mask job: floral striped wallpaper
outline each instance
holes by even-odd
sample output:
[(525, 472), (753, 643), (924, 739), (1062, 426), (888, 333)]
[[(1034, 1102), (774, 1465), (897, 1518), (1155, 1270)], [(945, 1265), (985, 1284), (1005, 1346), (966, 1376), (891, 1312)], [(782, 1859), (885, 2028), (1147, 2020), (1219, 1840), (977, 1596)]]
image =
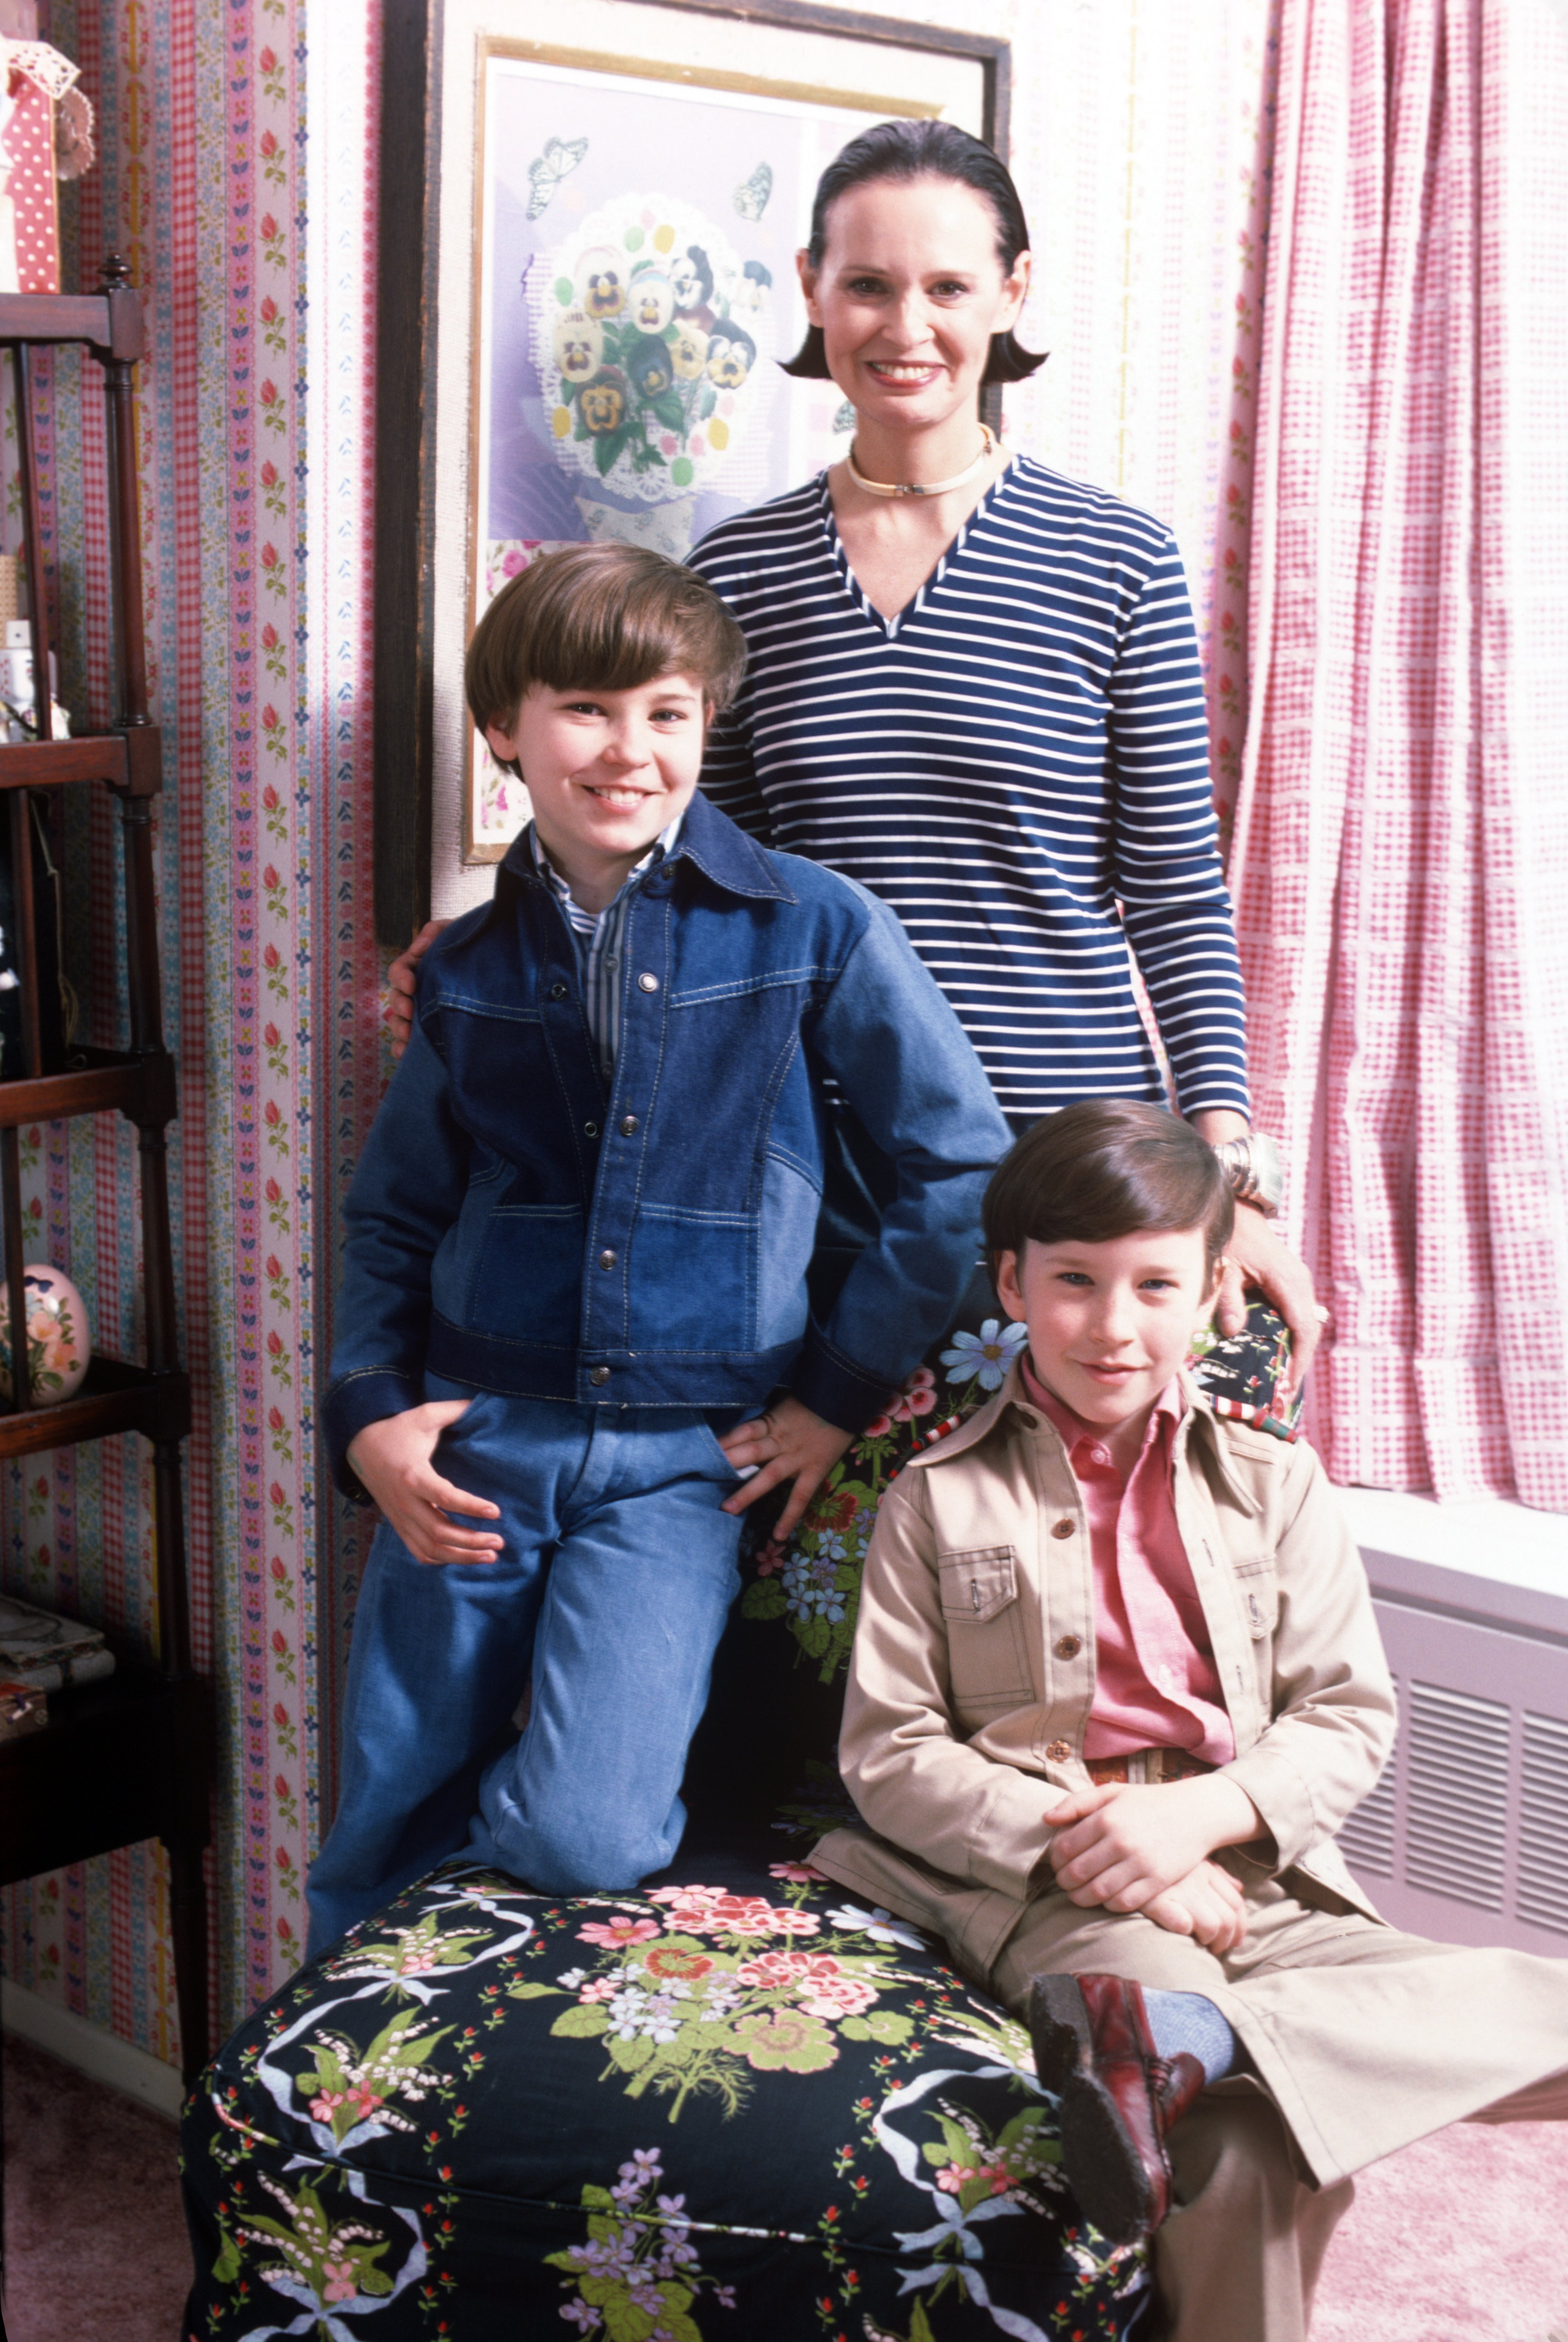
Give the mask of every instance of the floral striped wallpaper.
[[(101, 162), (68, 205), (74, 265), (87, 284), (109, 245), (123, 250), (147, 300), (151, 352), (143, 372), (142, 471), (150, 636), (169, 779), (159, 826), (167, 1012), (183, 1072), (175, 1196), (186, 1352), (197, 1386), (197, 1429), (186, 1453), (199, 1656), (217, 1675), (223, 1730), (215, 1889), (218, 2018), (228, 2024), (289, 1972), (303, 1939), (301, 1879), (322, 1826), (325, 1726), (361, 1530), (330, 1493), (316, 1454), (313, 1407), (330, 1336), (335, 1215), (383, 1078), (370, 895), (368, 693), (378, 0), (54, 0), (49, 36), (80, 63), (102, 124)], [(1172, 521), (1185, 550), (1207, 643), (1221, 791), (1233, 787), (1245, 701), (1244, 594), (1253, 356), (1268, 140), (1269, 0), (898, 0), (884, 13), (1004, 31), (1014, 40), (1014, 153), (1041, 261), (1026, 332), (1054, 353), (1044, 374), (1009, 395), (1009, 435), (1061, 469), (1112, 485)], [(6, 1974), (165, 2058), (177, 2054), (160, 1852), (145, 1847), (5, 1895)], [(6, 1476), (1, 1556), (5, 1585), (152, 1636), (150, 1491), (136, 1441), (38, 1458)], [(125, 1128), (108, 1122), (28, 1133), (28, 1196), (44, 1248), (84, 1285), (105, 1345), (135, 1340), (134, 1172)], [(45, 404), (48, 515), (63, 617), (88, 607), (85, 657), (65, 668), (70, 702), (106, 718), (108, 645), (95, 609), (106, 555), (103, 495), (83, 454), (98, 428), (96, 388), (63, 361)], [(80, 978), (100, 1034), (112, 1032), (117, 871), (107, 809), (74, 808), (68, 854), (92, 900)]]
[[(237, 2017), (295, 1963), (303, 1938), (301, 1877), (317, 1837), (321, 1790), (320, 1595), (353, 1565), (355, 1527), (321, 1482), (313, 1424), (317, 1365), (330, 1335), (330, 1223), (382, 1082), (369, 889), (368, 606), (377, 15), (358, 2), (307, 14), (295, 0), (55, 0), (49, 35), (79, 65), (101, 121), (101, 160), (70, 205), (74, 268), (90, 285), (106, 248), (122, 251), (146, 301), (150, 348), (141, 376), (143, 520), (155, 708), (165, 731), (166, 784), (158, 832), (166, 1012), (182, 1073), (174, 1185), (185, 1347), (197, 1395), (186, 1481), (199, 1658), (219, 1679), (223, 1771), (215, 1870), (219, 2017)], [(38, 1881), (5, 1897), (7, 1973), (166, 2058), (177, 2055), (161, 1849), (148, 1846)], [(129, 1438), (31, 1461), (5, 1487), (5, 1581), (150, 1638), (153, 1633), (150, 1490), (141, 1443)], [(135, 1341), (134, 1175), (126, 1126), (106, 1121), (29, 1134), (29, 1197), (45, 1245), (91, 1296), (105, 1346)], [(105, 552), (95, 369), (63, 361), (47, 404), (50, 514), (64, 615), (100, 606)], [(101, 1033), (115, 1012), (115, 825), (86, 806), (72, 807), (72, 867), (91, 874), (91, 953), (84, 986)], [(65, 688), (72, 706), (108, 716), (108, 643), (95, 616)]]

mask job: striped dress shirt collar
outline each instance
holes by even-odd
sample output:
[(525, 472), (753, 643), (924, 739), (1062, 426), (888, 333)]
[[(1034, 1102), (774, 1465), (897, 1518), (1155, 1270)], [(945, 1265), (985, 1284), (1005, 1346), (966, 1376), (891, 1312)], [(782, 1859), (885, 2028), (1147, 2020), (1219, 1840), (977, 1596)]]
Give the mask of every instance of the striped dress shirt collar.
[(584, 1011), (606, 1082), (613, 1074), (619, 1044), (622, 1006), (622, 940), (632, 898), (649, 871), (674, 851), (684, 816), (684, 810), (663, 831), (646, 855), (633, 868), (610, 905), (598, 914), (585, 909), (572, 897), (568, 883), (554, 866), (534, 825), (529, 831), (535, 868), (562, 907), (573, 935), (583, 980)]

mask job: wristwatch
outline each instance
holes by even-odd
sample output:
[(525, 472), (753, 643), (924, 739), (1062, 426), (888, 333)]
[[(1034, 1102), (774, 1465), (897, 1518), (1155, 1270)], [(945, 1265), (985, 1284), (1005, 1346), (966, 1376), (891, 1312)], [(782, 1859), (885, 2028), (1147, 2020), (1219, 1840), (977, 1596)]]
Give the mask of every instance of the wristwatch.
[(1284, 1186), (1284, 1164), (1278, 1144), (1265, 1134), (1256, 1132), (1216, 1144), (1213, 1150), (1236, 1201), (1252, 1205), (1270, 1218), (1277, 1216), (1283, 1206)]

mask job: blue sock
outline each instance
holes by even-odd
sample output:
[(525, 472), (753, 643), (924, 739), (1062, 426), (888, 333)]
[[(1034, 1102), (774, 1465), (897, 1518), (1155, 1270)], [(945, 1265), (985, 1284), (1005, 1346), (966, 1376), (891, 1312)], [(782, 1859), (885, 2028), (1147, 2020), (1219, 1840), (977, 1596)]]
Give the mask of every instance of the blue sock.
[(1200, 1994), (1144, 1988), (1143, 1997), (1150, 2028), (1159, 2055), (1168, 2060), (1183, 2050), (1198, 2058), (1203, 2067), (1206, 2083), (1212, 2085), (1249, 2062), (1231, 2026), (1213, 2002)]

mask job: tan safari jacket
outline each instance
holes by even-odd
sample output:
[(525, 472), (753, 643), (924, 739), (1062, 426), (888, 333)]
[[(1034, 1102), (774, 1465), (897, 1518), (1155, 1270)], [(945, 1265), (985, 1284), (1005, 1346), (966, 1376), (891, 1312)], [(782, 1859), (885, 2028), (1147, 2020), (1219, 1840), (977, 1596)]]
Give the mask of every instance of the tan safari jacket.
[[(995, 1397), (957, 1431), (910, 1464), (883, 1498), (868, 1553), (840, 1742), (843, 1777), (869, 1830), (838, 1829), (820, 1842), (809, 1858), (830, 1877), (944, 1934), (974, 1967), (989, 1968), (1033, 1893), (1053, 1890), (1043, 1813), (1056, 1794), (1089, 1785), (1081, 1752), (1095, 1686), (1094, 1589), (1087, 1518), (1060, 1434), (1025, 1396), (1016, 1362)], [(1172, 1464), (1176, 1516), (1202, 1602), (1238, 1753), (1227, 1769), (1254, 1802), (1274, 1840), (1263, 1866), (1311, 1902), (1311, 1880), (1374, 1917), (1333, 1841), (1337, 1829), (1376, 1782), (1395, 1736), (1395, 1699), (1359, 1556), (1314, 1451), (1215, 1416), (1198, 1386), (1182, 1378), (1189, 1406), (1176, 1430)]]

